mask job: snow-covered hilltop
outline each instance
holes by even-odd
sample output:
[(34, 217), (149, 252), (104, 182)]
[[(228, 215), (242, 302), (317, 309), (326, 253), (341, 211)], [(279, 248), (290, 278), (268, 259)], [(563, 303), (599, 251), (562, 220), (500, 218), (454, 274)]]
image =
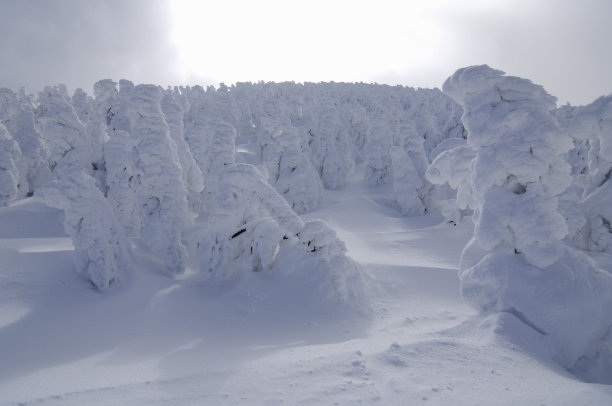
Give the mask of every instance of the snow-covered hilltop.
[[(162, 87), (104, 80), (95, 84), (93, 97), (79, 89), (70, 97), (65, 86), (46, 87), (37, 97), (0, 88), (0, 206), (15, 206), (28, 199), (64, 211), (63, 225), (74, 246), (74, 268), (100, 291), (111, 290), (143, 266), (158, 266), (170, 278), (192, 279), (212, 290), (226, 291), (243, 283), (258, 285), (274, 274), (277, 284), (326, 312), (367, 316), (377, 311), (369, 272), (347, 254), (346, 246), (331, 225), (307, 215), (328, 206), (329, 195), (356, 183), (388, 188), (392, 201), (387, 205), (400, 216), (444, 216), (448, 229), (474, 221), (474, 235), (462, 251), (459, 272), (461, 297), (480, 313), (465, 324), (476, 329), (494, 325), (496, 333), (519, 343), (536, 343), (559, 365), (584, 380), (612, 384), (612, 277), (605, 265), (612, 246), (612, 96), (602, 97), (586, 107), (556, 106), (554, 98), (538, 85), (482, 65), (459, 70), (438, 90), (367, 84), (323, 83), (240, 83), (227, 87)], [(525, 328), (520, 334), (513, 327), (517, 322)]]

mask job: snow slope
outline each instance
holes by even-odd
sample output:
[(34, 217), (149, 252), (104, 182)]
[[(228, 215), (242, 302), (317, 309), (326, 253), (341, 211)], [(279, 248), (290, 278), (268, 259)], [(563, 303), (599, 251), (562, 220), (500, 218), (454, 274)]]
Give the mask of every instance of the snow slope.
[(454, 227), (437, 217), (403, 217), (394, 201), (392, 185), (366, 186), (361, 179), (352, 179), (344, 190), (324, 192), (321, 209), (302, 217), (325, 220), (346, 244), (351, 257), (361, 264), (369, 278), (372, 311), (356, 314), (317, 305), (316, 294), (307, 288), (305, 278), (287, 278), (267, 272), (252, 272), (226, 283), (209, 283), (199, 274), (189, 272), (173, 278), (164, 272), (164, 265), (137, 249), (134, 260), (137, 270), (102, 295), (73, 270), (71, 241), (62, 229), (63, 213), (27, 199), (0, 210), (0, 405), (351, 405), (362, 404), (399, 405), (428, 404), (481, 405), (500, 404), (595, 405), (612, 404), (612, 387), (581, 382), (548, 359), (537, 338), (537, 333), (506, 312), (483, 319), (461, 301), (457, 268), (461, 251), (474, 232), (468, 218)]

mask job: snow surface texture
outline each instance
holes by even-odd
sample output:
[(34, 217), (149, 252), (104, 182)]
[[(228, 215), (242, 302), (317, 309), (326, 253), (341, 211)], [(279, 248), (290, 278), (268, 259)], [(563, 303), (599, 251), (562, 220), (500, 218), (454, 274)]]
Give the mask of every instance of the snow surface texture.
[(304, 221), (321, 218), (345, 241), (350, 254), (373, 277), (368, 282), (373, 313), (367, 317), (335, 311), (317, 299), (318, 269), (313, 261), (296, 263), (295, 255), (278, 254), (277, 266), (290, 265), (299, 275), (280, 277), (268, 272), (246, 272), (240, 280), (212, 285), (195, 277), (169, 279), (150, 258), (139, 256), (136, 270), (102, 295), (84, 285), (71, 268), (71, 241), (62, 230), (61, 212), (36, 203), (29, 199), (0, 210), (0, 251), (3, 257), (0, 290), (0, 348), (8, 350), (0, 352), (0, 405), (177, 405), (352, 405), (359, 404), (514, 405), (518, 404), (605, 405), (612, 401), (610, 386), (582, 383), (550, 360), (537, 332), (508, 313), (480, 317), (460, 299), (457, 268), (462, 248), (472, 236), (473, 228), (468, 220), (453, 226), (434, 216), (403, 217), (392, 203), (393, 193), (391, 185), (369, 186), (351, 181), (343, 191), (326, 191), (324, 208), (305, 217)]
[[(531, 397), (555, 403), (608, 403), (610, 393), (569, 379), (563, 367), (586, 381), (611, 383), (609, 223), (610, 99), (605, 97), (588, 106), (555, 108), (554, 98), (530, 82), (483, 66), (461, 69), (446, 82), (445, 90), (457, 103), (437, 90), (358, 84), (243, 83), (232, 86), (169, 88), (103, 80), (95, 84), (93, 99), (79, 89), (70, 98), (64, 86), (48, 87), (36, 98), (2, 89), (0, 108), (0, 195), (2, 199), (0, 254), (7, 266), (0, 283), (7, 310), (0, 312), (0, 345), (9, 346), (29, 330), (50, 337), (55, 353), (44, 355), (37, 337), (18, 346), (2, 363), (0, 385), (9, 385), (7, 400), (90, 404), (104, 392), (132, 403), (186, 404), (208, 400), (215, 404), (364, 403), (406, 404), (421, 401), (456, 402), (474, 405), (473, 390), (484, 374), (468, 378), (471, 359), (492, 372), (488, 382), (503, 368), (507, 385), (533, 390), (517, 379), (524, 368), (560, 388), (554, 395)], [(67, 310), (78, 334), (67, 340), (62, 331), (39, 323)], [(105, 295), (95, 297), (69, 274), (75, 269)], [(61, 380), (75, 364), (90, 372), (70, 384)], [(47, 284), (67, 294), (61, 302), (43, 293)], [(509, 405), (530, 400), (518, 391), (509, 397)], [(416, 373), (437, 383), (412, 386)], [(50, 274), (40, 275), (41, 261), (49, 255)], [(86, 333), (85, 320), (101, 321)], [(478, 313), (459, 303), (459, 293)], [(490, 391), (484, 404), (500, 398)], [(476, 353), (484, 345), (492, 354)], [(309, 352), (326, 354), (315, 360)]]

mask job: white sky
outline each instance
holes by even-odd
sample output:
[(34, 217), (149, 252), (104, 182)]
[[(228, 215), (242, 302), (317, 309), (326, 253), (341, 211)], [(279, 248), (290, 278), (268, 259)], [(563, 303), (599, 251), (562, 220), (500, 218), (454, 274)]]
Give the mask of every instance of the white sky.
[(16, 89), (23, 85), (33, 92), (48, 84), (65, 83), (71, 89), (81, 87), (90, 92), (94, 82), (102, 78), (127, 79), (164, 85), (233, 83), (237, 81), (357, 81), (407, 85), (417, 87), (441, 87), (444, 80), (460, 67), (486, 63), (509, 74), (525, 77), (543, 86), (562, 103), (583, 104), (612, 91), (612, 0), (351, 0), (223, 0), (213, 1), (191, 0), (0, 0), (0, 85)]

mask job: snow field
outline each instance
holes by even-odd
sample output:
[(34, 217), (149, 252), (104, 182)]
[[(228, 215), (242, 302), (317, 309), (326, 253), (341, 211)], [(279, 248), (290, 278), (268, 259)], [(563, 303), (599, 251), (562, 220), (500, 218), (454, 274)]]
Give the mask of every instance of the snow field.
[[(350, 255), (361, 263), (370, 279), (372, 313), (364, 314), (330, 311), (329, 305), (317, 306), (312, 289), (305, 289), (303, 283), (270, 273), (247, 273), (243, 279), (212, 285), (196, 274), (171, 279), (143, 250), (134, 260), (138, 267), (130, 279), (101, 295), (74, 272), (61, 225), (61, 212), (29, 202), (0, 210), (0, 221), (8, 231), (0, 241), (3, 251), (2, 310), (10, 303), (14, 320), (6, 320), (0, 331), (0, 348), (12, 348), (4, 353), (0, 386), (0, 404), (67, 405), (120, 403), (134, 405), (171, 405), (208, 404), (239, 405), (470, 404), (549, 404), (572, 405), (607, 404), (612, 397), (610, 387), (582, 383), (551, 361), (538, 334), (510, 314), (479, 316), (461, 301), (457, 268), (461, 249), (473, 233), (469, 220), (454, 227), (435, 217), (406, 218), (394, 207), (389, 186), (370, 187), (352, 183), (343, 191), (326, 192), (324, 209), (306, 216), (327, 221), (345, 241)], [(31, 252), (37, 234), (52, 244), (40, 252)]]

